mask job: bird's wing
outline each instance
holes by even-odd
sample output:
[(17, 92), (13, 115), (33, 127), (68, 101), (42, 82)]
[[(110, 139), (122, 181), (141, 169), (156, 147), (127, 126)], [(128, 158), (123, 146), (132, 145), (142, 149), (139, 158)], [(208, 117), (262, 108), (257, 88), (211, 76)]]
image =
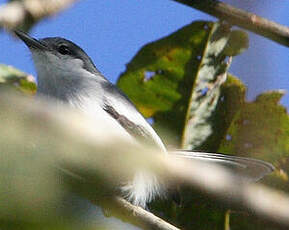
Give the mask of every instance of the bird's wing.
[(159, 137), (151, 126), (144, 118), (129, 99), (122, 91), (117, 88), (112, 84), (108, 82), (104, 82), (102, 86), (105, 90), (104, 89), (103, 110), (105, 111), (113, 118), (132, 136), (139, 141), (148, 145), (158, 147), (164, 152), (166, 152), (165, 146)]
[(267, 162), (261, 160), (250, 158), (240, 157), (229, 155), (215, 153), (199, 152), (180, 150), (176, 150), (168, 153), (177, 157), (198, 160), (206, 163), (210, 163), (220, 165), (234, 171), (238, 175), (247, 179), (250, 181), (258, 181), (266, 175), (274, 171), (275, 167), (271, 164)]
[(103, 106), (104, 111), (105, 111), (119, 123), (128, 133), (136, 139), (140, 141), (145, 143), (152, 144), (153, 142), (153, 140), (149, 132), (141, 125), (135, 123), (130, 120), (125, 116), (118, 113), (112, 106), (107, 103)]

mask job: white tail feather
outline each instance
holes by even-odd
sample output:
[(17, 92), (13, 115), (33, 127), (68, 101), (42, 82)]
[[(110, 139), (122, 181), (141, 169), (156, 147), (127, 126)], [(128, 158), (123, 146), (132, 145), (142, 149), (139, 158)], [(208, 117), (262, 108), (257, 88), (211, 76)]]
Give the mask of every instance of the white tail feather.
[(165, 186), (159, 182), (156, 176), (146, 171), (141, 171), (143, 172), (138, 172), (130, 183), (123, 186), (121, 188), (122, 195), (129, 201), (133, 204), (145, 208), (147, 203), (151, 202), (156, 196), (165, 196), (166, 192), (165, 191)]

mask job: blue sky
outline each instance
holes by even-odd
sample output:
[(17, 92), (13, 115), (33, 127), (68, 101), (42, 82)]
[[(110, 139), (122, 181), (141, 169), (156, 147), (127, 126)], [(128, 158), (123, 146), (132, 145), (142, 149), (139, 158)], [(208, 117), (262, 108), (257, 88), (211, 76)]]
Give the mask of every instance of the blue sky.
[[(165, 1), (143, 0), (123, 0), (119, 1), (111, 0), (96, 1), (92, 0), (82, 0), (67, 10), (53, 17), (40, 22), (32, 31), (32, 35), (38, 38), (53, 36), (60, 36), (71, 40), (80, 45), (92, 58), (99, 70), (114, 83), (121, 72), (125, 71), (125, 66), (142, 46), (149, 42), (153, 41), (171, 33), (194, 20), (216, 20), (211, 17), (170, 0)], [(288, 72), (289, 60), (288, 49), (260, 36), (250, 33), (250, 49), (234, 59), (230, 72), (241, 78), (248, 88), (248, 99), (252, 99), (262, 91), (276, 89), (284, 89), (289, 90), (289, 79)], [(34, 67), (27, 48), (20, 42), (1, 32), (0, 37), (1, 50), (0, 55), (0, 63), (12, 65), (26, 72), (35, 75)], [(243, 8), (280, 23), (289, 25), (289, 1), (275, 2), (271, 0), (254, 1), (245, 0), (239, 1)], [(287, 94), (281, 101), (289, 109), (289, 96)], [(232, 0), (232, 5), (237, 2)], [(0, 4), (5, 2), (0, 0)]]

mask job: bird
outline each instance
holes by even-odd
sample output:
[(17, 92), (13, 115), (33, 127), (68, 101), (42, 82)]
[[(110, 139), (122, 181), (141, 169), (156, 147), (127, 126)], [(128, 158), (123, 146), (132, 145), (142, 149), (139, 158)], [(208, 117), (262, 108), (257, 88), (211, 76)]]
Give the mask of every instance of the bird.
[[(58, 104), (65, 104), (94, 117), (96, 122), (108, 122), (120, 135), (132, 139), (137, 142), (144, 142), (158, 149), (160, 153), (166, 155), (171, 154), (181, 158), (189, 159), (193, 159), (205, 162), (219, 164), (239, 169), (248, 174), (251, 180), (257, 181), (274, 170), (274, 166), (267, 162), (251, 158), (247, 158), (215, 153), (199, 152), (180, 150), (169, 153), (162, 140), (147, 121), (137, 109), (131, 101), (118, 87), (107, 80), (96, 67), (91, 59), (84, 50), (74, 43), (64, 38), (58, 37), (49, 37), (41, 39), (37, 39), (19, 30), (13, 31), (27, 46), (31, 52), (37, 74), (37, 92), (36, 96), (52, 99)], [(121, 195), (133, 204), (138, 206), (145, 207), (153, 200), (159, 197), (165, 197), (168, 190), (164, 184), (156, 176), (149, 172), (140, 171), (136, 173), (132, 179), (120, 188)]]

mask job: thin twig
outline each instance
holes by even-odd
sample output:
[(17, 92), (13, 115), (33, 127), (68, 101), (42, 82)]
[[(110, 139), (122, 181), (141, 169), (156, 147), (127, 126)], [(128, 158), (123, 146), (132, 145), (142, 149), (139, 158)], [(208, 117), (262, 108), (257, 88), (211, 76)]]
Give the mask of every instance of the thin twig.
[(151, 213), (152, 212), (147, 211), (140, 207), (136, 206), (133, 205), (124, 199), (119, 197), (118, 196), (115, 200), (114, 206), (118, 209), (117, 212), (120, 217), (119, 213), (120, 213), (125, 216), (129, 216), (130, 218), (130, 223), (134, 218), (136, 222), (140, 223), (135, 225), (140, 225), (141, 227), (145, 229), (156, 230), (180, 230), (180, 229), (166, 222), (160, 218)]
[(233, 25), (236, 25), (243, 28), (265, 37), (285, 46), (289, 46), (289, 27), (274, 22), (259, 16), (234, 7), (228, 4), (219, 1), (213, 0), (173, 0), (175, 1), (197, 9), (210, 15), (216, 17), (220, 19), (225, 20)]

